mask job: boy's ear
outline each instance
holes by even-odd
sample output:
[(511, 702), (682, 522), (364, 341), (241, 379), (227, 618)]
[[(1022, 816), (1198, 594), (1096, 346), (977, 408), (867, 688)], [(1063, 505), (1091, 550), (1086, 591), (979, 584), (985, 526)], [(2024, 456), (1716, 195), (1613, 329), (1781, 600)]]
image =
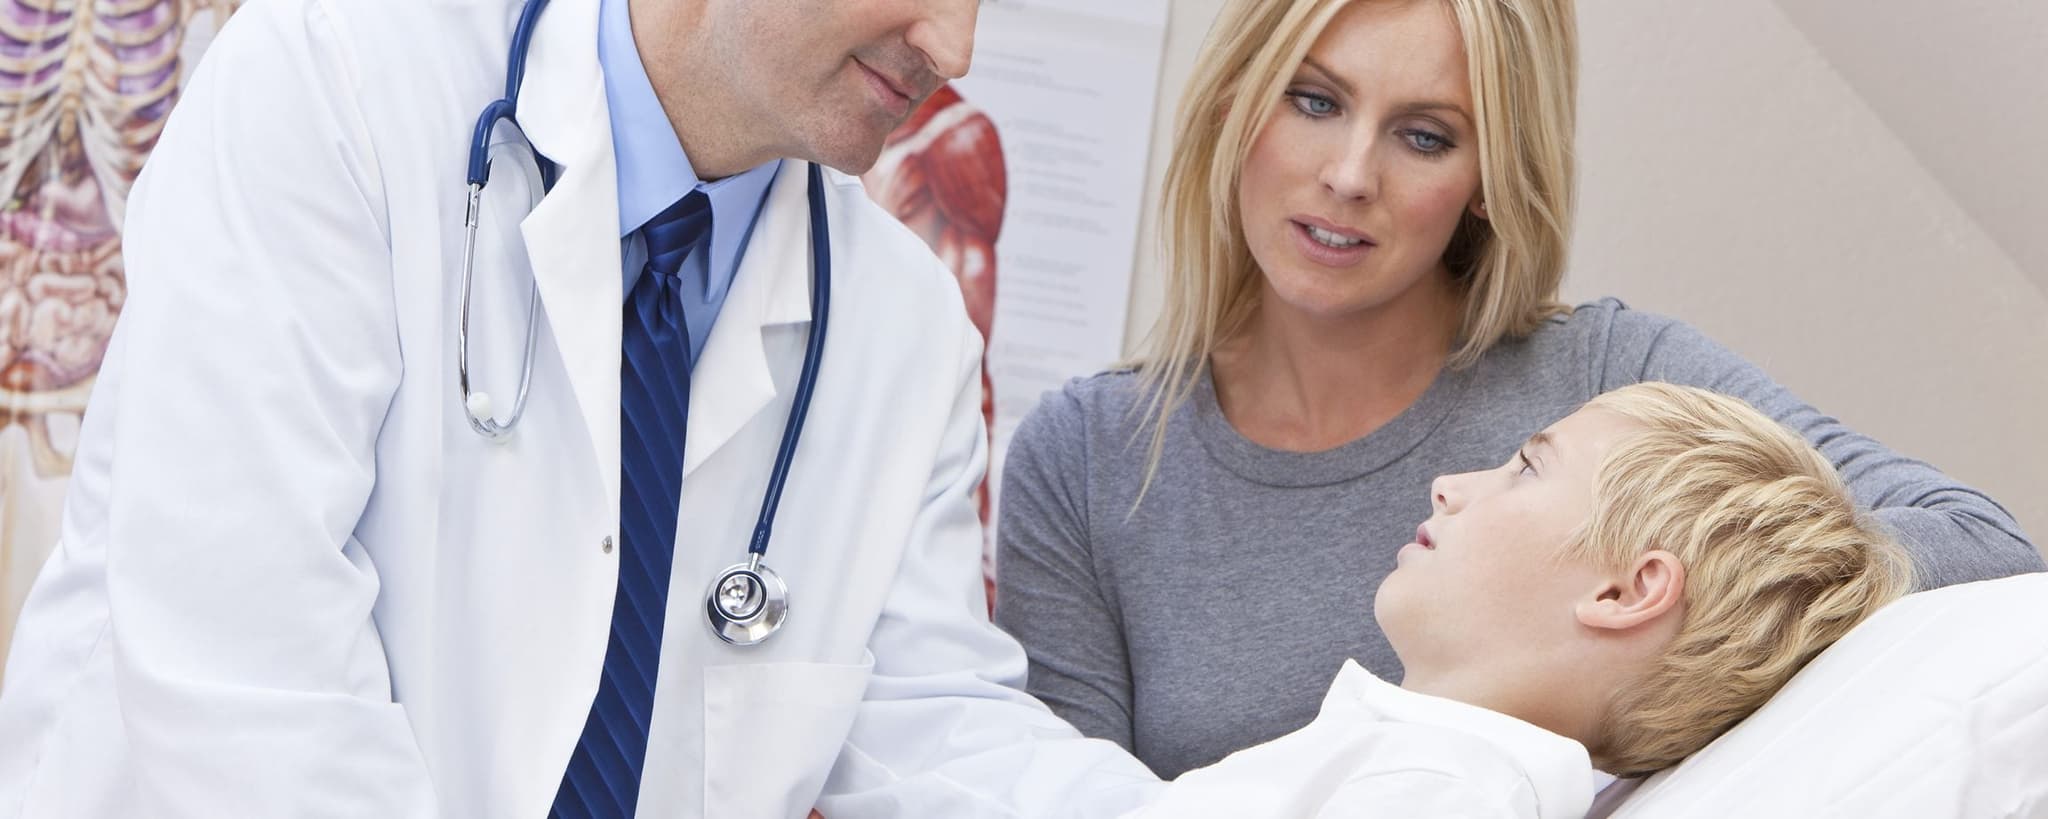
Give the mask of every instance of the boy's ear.
[(1624, 630), (1655, 621), (1679, 608), (1684, 599), (1685, 569), (1677, 557), (1668, 551), (1654, 548), (1640, 556), (1627, 568), (1610, 576), (1591, 598), (1583, 599), (1576, 607), (1575, 612), (1581, 624), (1598, 629)]

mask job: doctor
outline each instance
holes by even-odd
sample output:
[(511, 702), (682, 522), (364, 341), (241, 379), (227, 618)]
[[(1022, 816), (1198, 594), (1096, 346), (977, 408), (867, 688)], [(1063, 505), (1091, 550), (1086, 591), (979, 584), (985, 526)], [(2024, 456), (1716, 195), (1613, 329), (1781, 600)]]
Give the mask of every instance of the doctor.
[[(470, 817), (631, 816), (686, 817), (923, 817), (1116, 815), (1158, 788), (1144, 768), (1108, 743), (1083, 739), (1023, 693), (1024, 655), (984, 617), (973, 491), (987, 460), (979, 410), (979, 344), (949, 275), (916, 238), (868, 201), (854, 178), (924, 95), (967, 70), (976, 0), (556, 0), (535, 13), (522, 73), (512, 60), (518, 0), (253, 0), (213, 43), (132, 194), (125, 223), (130, 292), (85, 422), (60, 542), (27, 601), (0, 699), (0, 817)], [(490, 164), (468, 261), (464, 172), (477, 112), (507, 89), (515, 116), (486, 130)], [(773, 528), (764, 554), (749, 556), (764, 505)], [(785, 482), (771, 479), (782, 451), (791, 453)]]

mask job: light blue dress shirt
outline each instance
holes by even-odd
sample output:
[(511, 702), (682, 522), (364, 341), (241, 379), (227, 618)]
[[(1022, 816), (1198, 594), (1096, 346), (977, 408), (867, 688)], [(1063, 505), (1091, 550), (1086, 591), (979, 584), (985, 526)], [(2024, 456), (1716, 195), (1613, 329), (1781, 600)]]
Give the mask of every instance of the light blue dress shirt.
[(714, 182), (703, 182), (697, 175), (654, 92), (633, 38), (626, 0), (601, 0), (598, 52), (603, 74), (616, 159), (625, 294), (630, 293), (646, 262), (646, 250), (638, 228), (693, 190), (703, 190), (709, 198), (713, 221), (710, 243), (688, 256), (682, 268), (684, 314), (689, 328), (691, 362), (697, 362), (734, 278), (767, 192), (781, 164), (778, 160)]

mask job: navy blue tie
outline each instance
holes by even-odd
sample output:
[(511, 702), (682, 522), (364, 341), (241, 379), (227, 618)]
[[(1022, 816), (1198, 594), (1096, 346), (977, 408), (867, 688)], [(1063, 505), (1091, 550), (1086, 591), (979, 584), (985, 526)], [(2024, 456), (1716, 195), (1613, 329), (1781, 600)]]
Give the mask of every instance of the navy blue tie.
[(558, 791), (551, 816), (564, 819), (634, 817), (653, 707), (682, 477), (691, 362), (689, 333), (683, 310), (680, 273), (684, 260), (707, 239), (712, 219), (707, 196), (700, 191), (689, 194), (641, 227), (649, 260), (624, 303), (621, 384), (621, 493), (618, 585), (602, 679), (586, 724)]

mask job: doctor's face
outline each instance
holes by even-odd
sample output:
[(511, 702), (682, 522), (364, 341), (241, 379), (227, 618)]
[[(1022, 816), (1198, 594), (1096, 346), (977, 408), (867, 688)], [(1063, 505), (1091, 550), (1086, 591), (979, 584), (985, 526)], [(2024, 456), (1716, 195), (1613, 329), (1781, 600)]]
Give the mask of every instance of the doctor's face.
[(1382, 583), (1374, 601), (1375, 616), (1412, 677), (1489, 669), (1508, 670), (1531, 651), (1546, 651), (1580, 628), (1574, 608), (1580, 598), (1600, 587), (1606, 574), (1589, 560), (1564, 557), (1563, 550), (1593, 513), (1595, 480), (1604, 457), (1640, 426), (1606, 409), (1582, 409), (1533, 437), (1506, 463), (1494, 469), (1439, 477), (1431, 486), (1432, 515), (1397, 556), (1397, 567)]
[(786, 155), (814, 161), (857, 175), (875, 163), (886, 136), (944, 82), (964, 75), (969, 66), (979, 0), (706, 0), (706, 12), (714, 17), (715, 46), (733, 85), (740, 92), (747, 124)]
[(1265, 277), (1265, 299), (1314, 317), (1345, 318), (1412, 309), (1445, 296), (1451, 283), (1441, 259), (1465, 211), (1476, 204), (1480, 183), (1479, 157), (1463, 39), (1451, 9), (1440, 0), (1358, 0), (1337, 13), (1287, 83), (1245, 158), (1237, 195), (1246, 244)]

